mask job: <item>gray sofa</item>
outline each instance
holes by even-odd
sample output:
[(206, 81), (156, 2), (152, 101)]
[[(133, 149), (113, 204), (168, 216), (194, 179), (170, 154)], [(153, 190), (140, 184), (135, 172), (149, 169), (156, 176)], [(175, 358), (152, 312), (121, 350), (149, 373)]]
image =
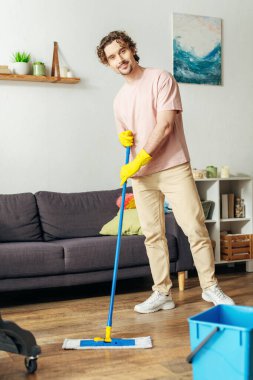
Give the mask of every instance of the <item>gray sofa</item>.
[[(117, 211), (116, 200), (121, 193), (121, 189), (115, 190), (76, 193), (63, 193), (40, 191), (35, 194), (29, 193), (0, 195), (0, 292), (18, 290), (57, 287), (111, 281), (114, 261), (116, 242), (116, 236), (101, 236), (99, 232), (102, 226), (116, 215)], [(120, 279), (139, 277), (149, 275), (150, 271), (145, 249), (143, 236), (123, 236), (122, 238), (118, 277)], [(172, 213), (166, 215), (166, 225), (167, 237), (170, 253), (171, 272), (182, 272), (194, 268), (188, 241), (176, 222)], [(127, 192), (131, 192), (131, 188), (127, 188)]]

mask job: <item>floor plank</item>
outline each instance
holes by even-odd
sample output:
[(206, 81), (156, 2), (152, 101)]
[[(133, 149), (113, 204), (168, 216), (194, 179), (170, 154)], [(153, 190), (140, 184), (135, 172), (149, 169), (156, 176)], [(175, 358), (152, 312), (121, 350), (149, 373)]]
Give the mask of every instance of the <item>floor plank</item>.
[[(100, 288), (96, 293), (90, 286), (90, 291), (81, 295), (61, 289), (56, 297), (51, 295), (54, 291), (46, 290), (37, 297), (35, 292), (26, 297), (23, 292), (12, 297), (7, 295), (1, 297), (1, 312), (4, 319), (14, 321), (24, 328), (32, 331), (42, 349), (42, 354), (38, 361), (38, 370), (35, 375), (27, 375), (23, 363), (23, 357), (8, 353), (0, 352), (0, 380), (18, 380), (25, 379), (48, 380), (77, 380), (81, 379), (92, 380), (108, 379), (113, 380), (185, 380), (192, 379), (191, 367), (185, 359), (190, 350), (187, 317), (208, 309), (211, 305), (201, 300), (201, 292), (197, 278), (188, 278), (186, 282), (186, 288), (184, 292), (179, 292), (176, 281), (173, 290), (173, 296), (177, 307), (173, 310), (143, 315), (132, 312), (135, 304), (141, 302), (151, 294), (146, 285), (144, 289), (135, 286), (133, 280), (124, 283), (125, 290), (116, 295), (113, 319), (113, 336), (126, 338), (151, 335), (153, 343), (153, 349), (63, 351), (61, 347), (64, 338), (92, 338), (96, 336), (104, 336), (109, 300), (109, 287)], [(253, 305), (253, 273), (231, 273), (218, 276), (222, 288), (232, 296), (238, 304), (247, 305)]]

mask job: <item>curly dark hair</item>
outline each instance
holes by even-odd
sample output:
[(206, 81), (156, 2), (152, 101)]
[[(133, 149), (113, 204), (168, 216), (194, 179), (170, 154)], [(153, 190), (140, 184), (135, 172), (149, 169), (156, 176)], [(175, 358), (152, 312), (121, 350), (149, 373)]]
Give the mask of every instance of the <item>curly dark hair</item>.
[(128, 36), (126, 32), (122, 31), (113, 31), (109, 33), (109, 34), (102, 38), (99, 45), (97, 47), (97, 54), (99, 59), (101, 63), (106, 64), (104, 65), (108, 64), (107, 58), (104, 51), (105, 47), (111, 43), (115, 40), (119, 43), (123, 41), (127, 46), (135, 51), (134, 57), (137, 62), (139, 62), (140, 58), (139, 57), (136, 53), (137, 51), (136, 47), (136, 43), (132, 40), (130, 36)]

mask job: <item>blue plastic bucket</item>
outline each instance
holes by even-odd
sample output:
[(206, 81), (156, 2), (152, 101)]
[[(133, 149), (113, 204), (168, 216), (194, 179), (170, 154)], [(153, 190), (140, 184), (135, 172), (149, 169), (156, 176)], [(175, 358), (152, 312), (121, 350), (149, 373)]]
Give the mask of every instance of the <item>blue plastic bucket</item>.
[(194, 380), (253, 380), (253, 307), (231, 305), (218, 305), (192, 317), (188, 318), (190, 333), (190, 340), (192, 352), (187, 359), (193, 366), (193, 376)]

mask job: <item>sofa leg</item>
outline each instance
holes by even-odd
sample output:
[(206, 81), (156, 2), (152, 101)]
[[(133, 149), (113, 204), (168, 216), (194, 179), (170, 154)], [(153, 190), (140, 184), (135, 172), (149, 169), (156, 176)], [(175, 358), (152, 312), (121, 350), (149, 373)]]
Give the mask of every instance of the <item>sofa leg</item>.
[(182, 272), (178, 272), (178, 279), (179, 289), (180, 291), (184, 291), (185, 285), (185, 273), (184, 271)]

